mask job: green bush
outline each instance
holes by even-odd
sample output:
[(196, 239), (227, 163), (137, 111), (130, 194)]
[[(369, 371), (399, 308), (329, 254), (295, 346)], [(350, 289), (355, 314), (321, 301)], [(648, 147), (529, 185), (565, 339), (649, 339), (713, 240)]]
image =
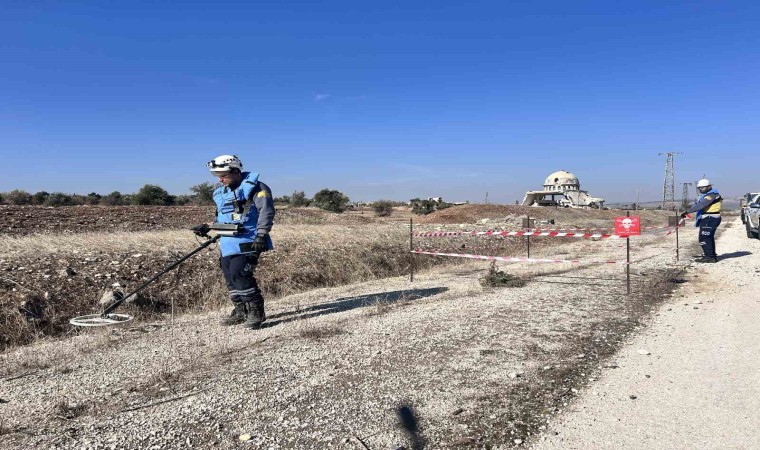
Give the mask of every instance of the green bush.
[(322, 209), (338, 213), (342, 213), (347, 209), (350, 202), (349, 198), (342, 193), (336, 190), (323, 189), (315, 194), (313, 201), (316, 206)]
[(16, 189), (5, 194), (5, 201), (10, 204), (15, 205), (27, 205), (32, 203), (32, 195), (25, 191)]
[(429, 214), (435, 211), (445, 209), (454, 205), (442, 201), (438, 202), (431, 200), (424, 200), (417, 198), (410, 200), (412, 207), (412, 211), (414, 214), (423, 215)]
[(59, 192), (55, 192), (48, 195), (45, 200), (44, 203), (45, 206), (59, 207), (60, 206), (72, 206), (76, 204), (72, 196), (64, 193)]
[(172, 205), (174, 200), (172, 196), (165, 190), (159, 186), (156, 185), (146, 184), (133, 196), (132, 202), (136, 205)]
[(488, 287), (522, 287), (528, 283), (523, 279), (504, 272), (497, 269), (495, 261), (490, 264), (488, 273), (480, 280), (481, 285)]
[(372, 203), (372, 208), (376, 215), (380, 217), (387, 217), (392, 215), (393, 209), (393, 202), (385, 200), (381, 200)]
[(122, 194), (118, 191), (115, 191), (103, 197), (100, 200), (100, 204), (110, 206), (118, 206), (127, 204)]
[(89, 205), (95, 205), (99, 204), (102, 197), (102, 196), (94, 192), (91, 192), (86, 196), (85, 203)]
[(42, 205), (46, 202), (45, 201), (50, 194), (48, 192), (44, 191), (40, 191), (36, 193), (33, 196), (32, 202), (37, 205)]
[(276, 204), (290, 204), (290, 196), (285, 195), (283, 196), (274, 198), (273, 201)]
[(213, 197), (214, 187), (215, 186), (208, 182), (203, 182), (203, 183), (193, 186), (190, 189), (194, 196), (193, 203), (204, 204), (213, 204), (214, 202)]
[(197, 197), (193, 195), (180, 195), (176, 196), (172, 196), (172, 204), (176, 206), (181, 206), (191, 204), (199, 202), (198, 201)]
[(312, 201), (306, 197), (304, 191), (294, 191), (292, 195), (290, 196), (289, 200), (289, 204), (293, 206), (298, 207), (308, 206)]

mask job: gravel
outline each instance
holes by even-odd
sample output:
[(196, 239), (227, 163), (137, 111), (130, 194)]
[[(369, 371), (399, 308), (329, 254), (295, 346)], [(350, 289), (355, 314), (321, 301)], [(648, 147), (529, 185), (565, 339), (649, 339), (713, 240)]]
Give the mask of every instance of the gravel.
[[(618, 370), (606, 372), (584, 392), (572, 408), (552, 421), (544, 441), (533, 447), (538, 450), (560, 449), (663, 448), (760, 448), (760, 346), (760, 329), (756, 326), (760, 305), (756, 287), (760, 279), (756, 267), (760, 266), (760, 241), (747, 239), (739, 219), (724, 220), (717, 243), (721, 258), (718, 264), (691, 264), (685, 276), (690, 282), (679, 286), (672, 299), (657, 309), (651, 326), (634, 339), (614, 357)], [(646, 347), (655, 357), (642, 359), (634, 349)], [(700, 303), (698, 311), (688, 306)]]
[[(506, 265), (501, 268), (529, 280), (526, 288), (486, 289), (478, 282), (488, 265), (478, 261), (416, 274), (414, 284), (401, 277), (291, 295), (268, 305), (268, 327), (254, 332), (240, 327), (223, 328), (217, 322), (227, 311), (178, 317), (174, 322), (137, 323), (129, 327), (86, 330), (63, 339), (51, 339), (2, 354), (1, 396), (0, 448), (50, 448), (360, 448), (397, 448), (424, 441), (434, 448), (520, 446), (534, 440), (551, 418), (566, 408), (625, 340), (639, 330), (660, 297), (652, 294), (680, 268), (673, 261), (672, 238), (661, 233), (644, 236), (635, 241), (634, 252), (645, 275), (632, 274), (634, 295), (625, 295), (624, 265)], [(580, 241), (563, 247), (564, 257), (621, 258), (620, 240)], [(399, 411), (410, 410), (419, 421), (417, 431), (401, 426)], [(536, 252), (552, 252), (548, 246)]]

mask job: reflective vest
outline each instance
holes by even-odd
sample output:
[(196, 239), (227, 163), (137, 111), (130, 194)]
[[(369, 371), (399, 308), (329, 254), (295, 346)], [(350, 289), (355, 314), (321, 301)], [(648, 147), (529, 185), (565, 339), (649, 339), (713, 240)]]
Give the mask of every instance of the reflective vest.
[(241, 244), (250, 244), (256, 239), (256, 231), (259, 214), (253, 203), (253, 195), (258, 183), (258, 173), (242, 172), (243, 178), (240, 185), (235, 189), (231, 189), (225, 186), (221, 186), (214, 191), (213, 196), (216, 206), (216, 222), (227, 224), (240, 224), (245, 228), (244, 232), (235, 236), (223, 236), (220, 240), (220, 250), (222, 256), (252, 252), (241, 250)]
[(722, 198), (718, 191), (713, 189), (701, 195), (697, 201), (697, 203), (701, 202), (708, 194), (715, 194), (716, 198), (711, 204), (705, 207), (698, 211), (696, 217), (695, 226), (698, 226), (701, 220), (703, 214), (720, 214), (721, 212)]

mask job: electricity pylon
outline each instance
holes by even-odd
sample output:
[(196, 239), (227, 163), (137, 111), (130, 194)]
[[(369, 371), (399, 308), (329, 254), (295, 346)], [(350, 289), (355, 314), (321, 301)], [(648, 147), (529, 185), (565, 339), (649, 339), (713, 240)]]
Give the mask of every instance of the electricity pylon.
[(680, 152), (667, 152), (657, 154), (666, 156), (666, 165), (663, 190), (662, 210), (670, 210), (675, 209), (675, 185), (674, 162), (674, 156), (677, 154), (683, 154)]

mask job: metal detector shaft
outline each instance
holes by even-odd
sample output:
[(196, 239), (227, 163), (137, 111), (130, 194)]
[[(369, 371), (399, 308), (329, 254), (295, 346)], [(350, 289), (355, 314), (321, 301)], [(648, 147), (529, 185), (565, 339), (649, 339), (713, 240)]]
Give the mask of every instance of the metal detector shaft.
[(123, 297), (116, 301), (103, 311), (102, 316), (103, 317), (114, 311), (117, 307), (127, 299), (134, 295), (161, 276), (174, 268), (204, 248), (205, 248), (218, 240), (221, 236), (217, 235), (212, 237), (203, 243), (197, 248), (180, 259), (142, 284), (132, 292), (123, 296)]

